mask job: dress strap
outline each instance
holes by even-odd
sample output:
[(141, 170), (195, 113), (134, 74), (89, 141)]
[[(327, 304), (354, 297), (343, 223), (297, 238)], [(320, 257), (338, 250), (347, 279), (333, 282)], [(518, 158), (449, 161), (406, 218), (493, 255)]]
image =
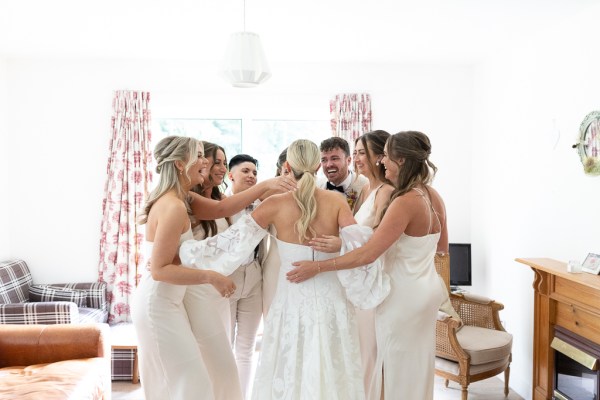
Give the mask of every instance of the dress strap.
[(439, 216), (436, 210), (434, 209), (430, 199), (424, 192), (424, 191), (419, 188), (412, 188), (420, 194), (426, 203), (428, 208), (430, 211), (428, 234), (431, 233), (433, 222), (432, 213), (436, 218), (441, 229), (441, 222), (439, 218)]

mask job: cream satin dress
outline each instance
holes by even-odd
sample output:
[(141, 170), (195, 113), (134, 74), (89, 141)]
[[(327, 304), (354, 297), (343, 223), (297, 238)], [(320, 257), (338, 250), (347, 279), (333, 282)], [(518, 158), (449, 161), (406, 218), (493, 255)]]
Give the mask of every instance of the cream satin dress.
[[(375, 309), (364, 309), (356, 308), (356, 315), (359, 335), (361, 359), (365, 390), (368, 395), (369, 387), (373, 378), (374, 367), (377, 355), (377, 345), (375, 333)], [(377, 220), (375, 202), (377, 193), (383, 185), (380, 185), (373, 190), (365, 200), (357, 212), (354, 217), (356, 221), (359, 225), (365, 226), (373, 228)]]
[[(132, 317), (138, 340), (139, 369), (145, 400), (168, 400), (195, 399), (210, 400), (214, 399), (209, 375), (190, 325), (183, 301), (187, 286), (171, 284), (154, 280), (149, 271), (144, 270), (139, 284), (134, 294), (132, 305)], [(180, 242), (193, 238), (191, 229), (180, 237)], [(146, 254), (151, 254), (153, 242), (145, 242)]]
[[(239, 400), (243, 398), (239, 380), (238, 370), (231, 347), (231, 319), (229, 299), (221, 296), (215, 288), (209, 284), (188, 286), (183, 301), (189, 317), (191, 327), (195, 337), (211, 380), (215, 400)], [(207, 235), (200, 224), (194, 228), (193, 237), (196, 241), (204, 239)], [(218, 232), (224, 232), (229, 226), (227, 220), (222, 218), (215, 220)]]
[[(377, 344), (377, 358), (375, 363), (374, 374), (368, 397), (372, 399), (380, 399), (383, 391), (384, 399), (410, 399), (433, 400), (435, 349), (435, 324), (438, 308), (446, 297), (435, 269), (434, 260), (440, 233), (432, 233), (418, 238), (404, 234), (383, 254), (384, 271), (391, 277), (391, 291), (388, 296), (376, 309), (375, 321)], [(430, 212), (430, 231), (437, 216), (428, 199), (420, 190), (415, 189), (423, 196), (423, 207), (427, 207)]]

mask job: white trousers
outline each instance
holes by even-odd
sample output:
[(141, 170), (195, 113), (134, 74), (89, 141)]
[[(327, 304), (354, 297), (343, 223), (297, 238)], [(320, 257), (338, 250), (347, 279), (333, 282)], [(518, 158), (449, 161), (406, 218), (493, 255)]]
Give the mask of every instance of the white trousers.
[(252, 382), (252, 371), (253, 359), (255, 351), (256, 335), (262, 316), (262, 274), (259, 262), (255, 261), (249, 264), (239, 267), (230, 277), (236, 285), (236, 290), (230, 299), (231, 323), (232, 338), (231, 344), (234, 349), (242, 393), (245, 399), (250, 398), (250, 382)]
[(215, 400), (241, 400), (242, 396), (235, 359), (230, 344), (229, 334), (230, 328), (229, 301), (221, 296), (211, 284), (188, 286), (183, 301), (186, 310), (189, 316), (190, 324), (212, 383)]

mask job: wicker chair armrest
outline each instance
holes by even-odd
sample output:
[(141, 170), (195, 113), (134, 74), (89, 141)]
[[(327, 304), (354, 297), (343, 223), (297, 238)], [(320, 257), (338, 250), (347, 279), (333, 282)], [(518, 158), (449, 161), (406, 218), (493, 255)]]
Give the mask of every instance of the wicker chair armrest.
[(487, 298), (480, 296), (458, 294), (452, 293), (450, 297), (453, 306), (465, 325), (481, 327), (484, 328), (505, 331), (500, 321), (499, 311), (505, 308), (503, 304)]
[(456, 336), (456, 329), (460, 326), (460, 322), (450, 316), (444, 319), (438, 319), (436, 322), (436, 356), (456, 361), (465, 360), (469, 360), (469, 356), (461, 347)]
[(21, 325), (38, 324), (64, 324), (77, 323), (79, 320), (79, 311), (78, 307), (75, 303), (59, 301), (60, 302), (35, 302), (17, 303), (0, 305), (0, 324), (17, 324)]

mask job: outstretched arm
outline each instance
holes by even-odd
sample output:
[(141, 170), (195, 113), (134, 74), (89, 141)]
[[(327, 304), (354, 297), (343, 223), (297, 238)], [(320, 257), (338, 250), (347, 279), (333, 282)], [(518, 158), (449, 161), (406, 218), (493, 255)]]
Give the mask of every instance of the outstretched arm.
[(225, 198), (221, 200), (215, 200), (204, 197), (193, 192), (189, 192), (192, 198), (191, 207), (193, 213), (195, 217), (201, 220), (209, 220), (227, 217), (235, 214), (243, 209), (257, 199), (267, 193), (281, 193), (296, 189), (296, 183), (291, 179), (285, 176), (275, 178), (271, 178), (241, 192)]

